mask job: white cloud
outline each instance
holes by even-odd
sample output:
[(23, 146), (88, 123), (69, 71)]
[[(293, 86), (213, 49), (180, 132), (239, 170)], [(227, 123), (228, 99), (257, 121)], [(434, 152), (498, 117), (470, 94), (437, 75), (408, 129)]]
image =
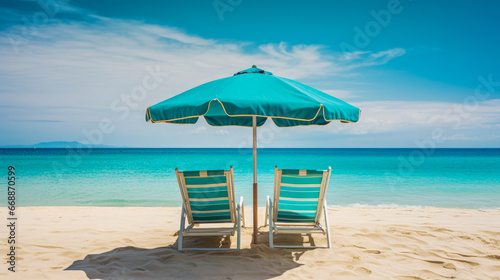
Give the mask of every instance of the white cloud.
[(482, 128), (486, 128), (500, 122), (500, 99), (495, 99), (491, 100), (479, 101), (473, 106), (468, 106), (464, 103), (440, 102), (406, 101), (383, 101), (359, 102), (352, 104), (362, 109), (361, 117), (359, 122), (355, 124), (337, 125), (333, 126), (332, 132), (337, 132), (342, 131), (346, 133), (360, 134), (396, 132), (398, 131), (402, 133), (409, 130), (418, 130), (424, 128), (434, 128), (439, 127), (451, 131), (458, 135), (460, 131)]
[(189, 134), (196, 134), (211, 135), (228, 135), (230, 134), (228, 130), (224, 128), (209, 127), (209, 125), (204, 121), (199, 121), (194, 127), (187, 132)]
[[(272, 131), (272, 141), (264, 144), (269, 147), (416, 147), (418, 141), (432, 137), (434, 129), (438, 129), (443, 132), (436, 147), (498, 147), (497, 141), (500, 136), (498, 129), (491, 129), (500, 124), (500, 99), (479, 102), (473, 110), (458, 110), (464, 103), (442, 102), (398, 101), (383, 101), (355, 102), (354, 105), (362, 109), (360, 122), (344, 124), (336, 121), (326, 126), (313, 126), (289, 128), (274, 128), (274, 124), (268, 121), (264, 127)], [(461, 118), (464, 112), (468, 114)], [(264, 128), (257, 131), (263, 132)]]
[(147, 33), (152, 34), (165, 38), (175, 40), (182, 43), (186, 44), (201, 45), (213, 45), (217, 42), (213, 40), (208, 40), (197, 36), (189, 35), (181, 31), (174, 28), (165, 27), (161, 27), (156, 25), (148, 25), (144, 24), (138, 27)]
[(229, 135), (229, 131), (226, 129), (217, 129), (215, 132), (216, 135)]
[[(341, 56), (326, 52), (324, 47), (316, 45), (288, 45), (284, 43), (254, 46), (245, 42), (237, 43), (226, 43), (189, 34), (179, 29), (131, 21), (102, 17), (94, 15), (86, 15), (94, 20), (88, 22), (70, 21), (51, 18), (50, 24), (38, 26), (36, 34), (23, 44), (19, 45), (19, 54), (14, 54), (9, 38), (13, 34), (22, 35), (23, 26), (13, 26), (0, 33), (0, 95), (6, 97), (3, 102), (5, 106), (24, 108), (23, 115), (11, 115), (16, 118), (39, 119), (50, 118), (69, 121), (81, 119), (82, 114), (64, 114), (60, 112), (47, 112), (43, 108), (64, 107), (79, 107), (90, 115), (95, 114), (94, 110), (108, 110), (111, 103), (124, 94), (129, 94), (133, 87), (141, 83), (142, 79), (146, 74), (145, 66), (154, 67), (159, 64), (162, 70), (169, 73), (169, 77), (135, 109), (141, 109), (202, 83), (227, 76), (254, 64), (271, 71), (278, 75), (293, 79), (304, 79), (320, 77), (348, 70), (348, 62), (342, 61)], [(388, 54), (375, 54), (375, 59), (393, 57)], [(365, 64), (370, 64), (373, 59), (368, 54)], [(362, 65), (361, 58), (356, 60), (358, 67)], [(30, 108), (37, 108), (37, 110), (25, 110)], [(73, 12), (82, 12), (77, 9)]]
[[(153, 25), (142, 22), (100, 17), (66, 4), (63, 11), (79, 14), (89, 21), (70, 21), (53, 16), (48, 24), (38, 26), (35, 34), (23, 38), (24, 25), (14, 25), (0, 31), (0, 94), (2, 105), (0, 130), (3, 135), (20, 133), (28, 143), (57, 140), (82, 140), (82, 129), (95, 129), (104, 117), (114, 121), (116, 128), (112, 135), (106, 135), (104, 144), (145, 145), (170, 145), (164, 141), (152, 142), (156, 137), (141, 137), (154, 134), (164, 136), (167, 141), (180, 141), (181, 145), (194, 146), (193, 134), (207, 135), (218, 138), (223, 145), (228, 145), (228, 137), (247, 137), (232, 131), (248, 131), (235, 128), (221, 129), (187, 126), (172, 126), (166, 129), (160, 125), (146, 124), (144, 120), (145, 108), (185, 90), (214, 79), (222, 78), (255, 64), (277, 75), (293, 79), (326, 79), (333, 74), (347, 74), (355, 68), (385, 63), (391, 59), (404, 54), (404, 50), (396, 49), (376, 53), (368, 52), (353, 54), (352, 59), (344, 59), (343, 54), (331, 52), (327, 47), (318, 45), (290, 45), (285, 43), (256, 45), (248, 42), (227, 42), (198, 36), (173, 27)], [(158, 64), (167, 75), (156, 89), (149, 91), (145, 99), (131, 106), (128, 118), (122, 119), (120, 115), (109, 108), (116, 100), (121, 101), (124, 95), (130, 95), (133, 88), (141, 84), (148, 73), (146, 67), (155, 68)], [(340, 98), (354, 95), (346, 90), (333, 89), (328, 92)], [(15, 54), (10, 38), (27, 40), (18, 46), (19, 53)], [(63, 122), (44, 123), (43, 127), (35, 120), (58, 121)], [(364, 133), (362, 128), (345, 133)], [(28, 139), (24, 131), (35, 131)], [(186, 137), (181, 139), (172, 136), (173, 132), (179, 137)], [(17, 16), (9, 13), (9, 18)]]
[(374, 53), (366, 51), (362, 51), (354, 52), (343, 54), (343, 60), (350, 62), (345, 69), (352, 69), (360, 67), (365, 67), (385, 64), (389, 61), (397, 57), (404, 55), (406, 52), (406, 50), (401, 48), (396, 48)]
[(464, 135), (465, 134), (456, 134), (452, 135), (440, 138), (443, 140), (480, 140), (480, 138), (476, 136), (473, 137)]
[(207, 132), (207, 128), (203, 126), (199, 126), (195, 128), (194, 128), (188, 132), (195, 134), (205, 133)]

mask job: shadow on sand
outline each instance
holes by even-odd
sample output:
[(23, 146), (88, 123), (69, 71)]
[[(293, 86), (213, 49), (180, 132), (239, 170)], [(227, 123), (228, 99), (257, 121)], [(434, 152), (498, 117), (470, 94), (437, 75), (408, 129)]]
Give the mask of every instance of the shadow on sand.
[[(258, 244), (247, 249), (228, 251), (195, 251), (191, 250), (177, 251), (177, 241), (173, 244), (168, 246), (149, 249), (130, 246), (117, 248), (110, 251), (97, 254), (89, 254), (82, 260), (77, 260), (65, 270), (81, 270), (85, 272), (88, 278), (109, 280), (114, 279), (268, 279), (279, 276), (287, 271), (302, 266), (296, 262), (305, 251), (305, 249), (272, 249), (268, 247), (268, 232), (259, 233)], [(230, 238), (210, 237), (204, 238), (185, 238), (183, 243), (184, 247), (198, 247), (202, 246), (227, 248), (231, 246)], [(302, 238), (289, 236), (288, 241), (302, 242)]]

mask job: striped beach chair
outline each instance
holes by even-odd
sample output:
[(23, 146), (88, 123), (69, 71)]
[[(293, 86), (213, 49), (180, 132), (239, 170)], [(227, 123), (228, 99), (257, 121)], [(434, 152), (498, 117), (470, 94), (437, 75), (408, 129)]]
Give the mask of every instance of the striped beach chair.
[[(237, 249), (240, 249), (241, 231), (241, 221), (244, 228), (244, 218), (243, 197), (240, 198), (240, 202), (236, 205), (234, 192), (233, 169), (231, 165), (230, 170), (187, 171), (181, 172), (176, 167), (176, 175), (179, 185), (183, 203), (182, 207), (178, 246), (178, 250), (183, 250), (182, 243), (183, 237), (190, 236), (233, 236), (237, 231)], [(197, 227), (202, 224), (227, 224), (229, 223), (233, 224), (228, 227)], [(229, 248), (184, 248), (191, 250), (232, 250)], [(187, 227), (185, 226), (186, 218), (188, 223)]]
[[(325, 197), (331, 172), (331, 168), (325, 171), (317, 170), (309, 170), (287, 169), (279, 170), (276, 165), (275, 170), (274, 198), (272, 201), (268, 195), (266, 203), (266, 227), (269, 222), (269, 244), (271, 248), (277, 247), (286, 248), (319, 248), (319, 246), (278, 246), (273, 244), (273, 234), (308, 234), (317, 233), (326, 234), (327, 238), (327, 248), (331, 248), (330, 233), (328, 221), (327, 205)], [(320, 222), (323, 213), (324, 219), (324, 227)]]

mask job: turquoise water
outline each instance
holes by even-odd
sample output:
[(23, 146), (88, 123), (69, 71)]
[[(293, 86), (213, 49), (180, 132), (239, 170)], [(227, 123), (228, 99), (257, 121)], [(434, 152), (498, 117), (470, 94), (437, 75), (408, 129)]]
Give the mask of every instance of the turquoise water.
[[(429, 206), (486, 209), (500, 208), (500, 149), (436, 149), (427, 155), (417, 149), (258, 149), (259, 206), (265, 205), (265, 197), (272, 194), (275, 164), (282, 168), (321, 169), (332, 167), (332, 176), (327, 195), (328, 205), (347, 206), (369, 205), (376, 206)], [(25, 206), (180, 206), (180, 196), (174, 170), (177, 166), (180, 170), (215, 169), (234, 167), (236, 196), (245, 196), (245, 205), (252, 205), (252, 149), (93, 149), (89, 154), (81, 155), (76, 150), (56, 149), (0, 149), (0, 168), (4, 170), (4, 185), (7, 185), (7, 166), (15, 165), (17, 184), (17, 205)], [(7, 200), (5, 192), (4, 205)]]

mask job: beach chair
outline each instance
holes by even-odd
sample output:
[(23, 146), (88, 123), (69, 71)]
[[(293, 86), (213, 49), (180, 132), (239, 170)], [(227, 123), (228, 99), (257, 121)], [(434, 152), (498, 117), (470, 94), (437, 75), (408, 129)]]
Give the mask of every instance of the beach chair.
[[(296, 234), (309, 235), (315, 233), (326, 234), (327, 240), (327, 248), (331, 248), (330, 233), (328, 220), (327, 205), (325, 197), (331, 172), (331, 168), (325, 171), (317, 170), (309, 170), (287, 169), (279, 170), (276, 165), (275, 170), (274, 197), (273, 201), (268, 195), (266, 203), (266, 220), (265, 225), (269, 224), (269, 246), (272, 248), (276, 247), (287, 248), (320, 248), (320, 246), (290, 246), (286, 245), (280, 246), (274, 245), (273, 240), (273, 234)], [(320, 222), (323, 215), (324, 221), (324, 227)]]
[[(234, 192), (233, 169), (231, 165), (230, 170), (187, 171), (181, 172), (176, 168), (176, 175), (179, 185), (182, 198), (182, 206), (180, 227), (178, 243), (178, 249), (183, 251), (182, 241), (184, 236), (233, 236), (237, 231), (237, 249), (240, 249), (241, 237), (241, 223), (245, 226), (243, 202), (243, 197), (240, 198), (239, 204), (236, 205)], [(229, 248), (184, 248), (191, 250), (233, 250)], [(205, 224), (223, 224), (222, 227), (199, 227)], [(184, 227), (187, 219), (188, 226)], [(232, 225), (227, 227), (228, 222)]]

